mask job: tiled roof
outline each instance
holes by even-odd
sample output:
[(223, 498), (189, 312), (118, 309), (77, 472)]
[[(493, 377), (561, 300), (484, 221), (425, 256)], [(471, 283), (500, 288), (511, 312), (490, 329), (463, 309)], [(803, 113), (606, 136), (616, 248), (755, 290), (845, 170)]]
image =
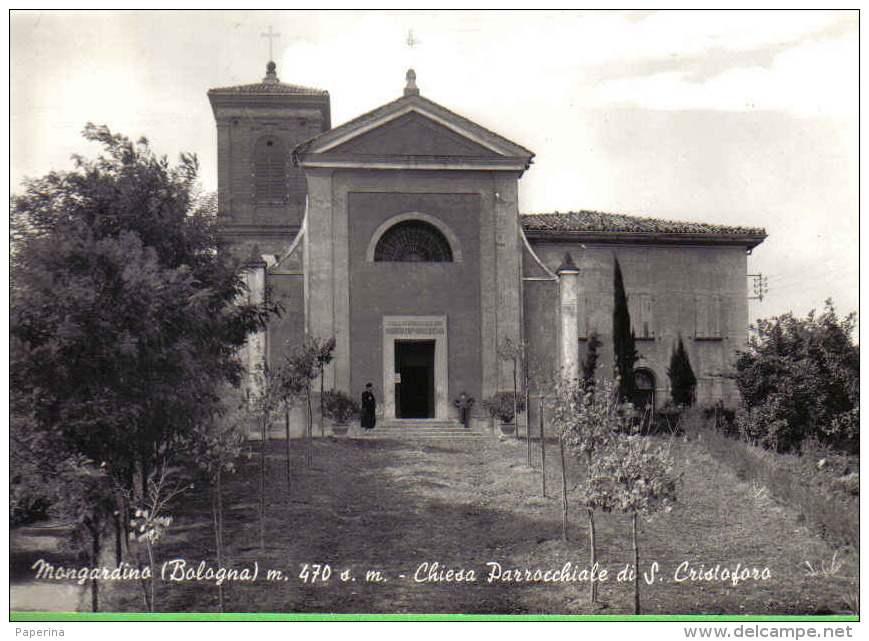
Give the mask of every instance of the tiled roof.
[(521, 215), (522, 227), (527, 231), (552, 232), (613, 232), (661, 234), (722, 234), (733, 235), (766, 236), (765, 230), (761, 228), (739, 227), (705, 223), (676, 221), (590, 211), (563, 212)]
[(275, 82), (262, 82), (251, 84), (225, 87), (210, 89), (208, 94), (227, 94), (231, 95), (238, 94), (279, 94), (284, 95), (288, 94), (299, 95), (318, 95), (327, 96), (329, 92), (324, 90), (291, 84)]

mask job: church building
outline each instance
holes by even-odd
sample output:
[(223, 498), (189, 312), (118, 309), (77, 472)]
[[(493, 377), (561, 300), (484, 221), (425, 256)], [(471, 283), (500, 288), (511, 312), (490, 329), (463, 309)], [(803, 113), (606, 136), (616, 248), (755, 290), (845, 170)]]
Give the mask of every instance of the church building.
[(268, 294), (281, 302), (285, 312), (248, 343), (243, 356), (250, 372), (276, 361), (306, 337), (335, 338), (334, 360), (325, 371), (325, 386), (359, 397), (367, 382), (373, 383), (381, 423), (455, 421), (458, 412), (452, 402), (463, 393), (478, 400), (473, 411), (479, 425), (486, 425), (481, 400), (496, 392), (514, 390), (513, 362), (499, 357), (499, 345), (524, 345), (530, 369), (575, 377), (593, 339), (600, 341), (597, 377), (612, 377), (613, 272), (616, 258), (622, 268), (638, 355), (637, 384), (648, 403), (659, 406), (670, 398), (667, 367), (681, 336), (697, 379), (697, 404), (737, 403), (737, 390), (728, 377), (736, 352), (747, 343), (747, 255), (767, 237), (762, 229), (669, 221), (598, 212), (522, 213), (519, 180), (533, 168), (533, 152), (422, 96), (411, 69), (400, 97), (333, 129), (329, 92), (280, 82), (272, 61), (262, 82), (208, 91), (217, 126), (219, 227), (222, 239), (246, 262), (246, 281), (253, 300)]

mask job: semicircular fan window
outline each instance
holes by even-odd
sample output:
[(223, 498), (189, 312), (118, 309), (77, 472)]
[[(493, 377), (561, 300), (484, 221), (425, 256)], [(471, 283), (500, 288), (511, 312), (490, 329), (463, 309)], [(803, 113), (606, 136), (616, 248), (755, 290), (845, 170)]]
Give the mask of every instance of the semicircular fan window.
[(432, 224), (417, 220), (412, 220), (399, 223), (388, 229), (380, 238), (375, 249), (374, 258), (375, 262), (453, 262), (453, 257), (451, 247), (441, 232)]

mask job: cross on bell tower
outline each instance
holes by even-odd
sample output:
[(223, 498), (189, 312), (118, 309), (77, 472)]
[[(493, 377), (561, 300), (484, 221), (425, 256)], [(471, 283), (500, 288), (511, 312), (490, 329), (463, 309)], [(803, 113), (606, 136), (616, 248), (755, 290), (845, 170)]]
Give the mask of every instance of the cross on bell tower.
[(280, 34), (276, 32), (275, 33), (270, 25), (268, 33), (262, 33), (261, 36), (269, 38), (269, 61), (274, 61), (273, 50), (273, 45), (274, 39), (280, 37)]

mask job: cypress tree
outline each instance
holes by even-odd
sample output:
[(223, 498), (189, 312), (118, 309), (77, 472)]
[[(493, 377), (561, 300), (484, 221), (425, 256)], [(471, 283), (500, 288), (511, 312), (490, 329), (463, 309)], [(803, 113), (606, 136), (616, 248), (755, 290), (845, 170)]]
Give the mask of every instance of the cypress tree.
[(635, 347), (635, 338), (632, 330), (627, 298), (622, 273), (618, 259), (615, 257), (614, 277), (613, 341), (615, 362), (615, 374), (620, 377), (619, 393), (620, 401), (629, 402), (633, 400), (635, 387), (634, 364), (638, 357)]
[(599, 357), (598, 350), (602, 343), (597, 332), (593, 330), (588, 337), (587, 354), (581, 365), (583, 386), (587, 389), (594, 387), (595, 381), (595, 374)]
[(677, 346), (671, 356), (670, 365), (667, 371), (671, 385), (673, 403), (680, 406), (689, 406), (693, 404), (696, 384), (696, 377), (691, 366), (689, 358), (684, 346), (683, 340), (680, 334)]

